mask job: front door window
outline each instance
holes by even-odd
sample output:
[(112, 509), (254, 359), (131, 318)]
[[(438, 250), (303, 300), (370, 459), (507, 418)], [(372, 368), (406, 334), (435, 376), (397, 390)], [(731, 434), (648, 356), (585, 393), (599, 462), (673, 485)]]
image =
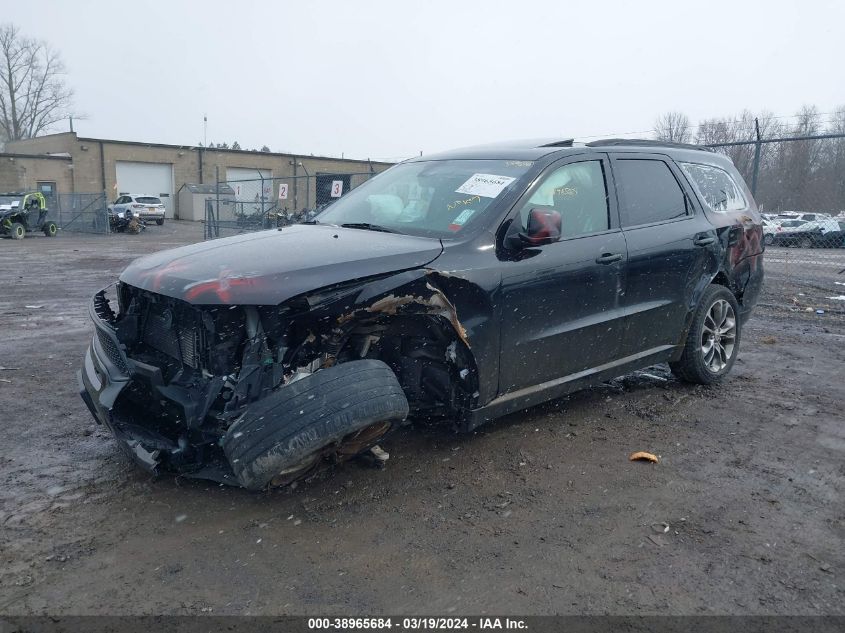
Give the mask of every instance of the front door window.
[(561, 214), (562, 222), (562, 237), (568, 238), (606, 231), (610, 226), (606, 184), (601, 160), (591, 160), (567, 164), (550, 173), (522, 208), (520, 214), (523, 232), (527, 230), (528, 215), (532, 208), (541, 208), (555, 210)]

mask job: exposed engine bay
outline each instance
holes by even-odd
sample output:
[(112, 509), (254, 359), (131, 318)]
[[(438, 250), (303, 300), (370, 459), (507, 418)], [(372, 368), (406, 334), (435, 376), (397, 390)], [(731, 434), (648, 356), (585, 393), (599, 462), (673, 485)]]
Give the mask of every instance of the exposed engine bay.
[(130, 376), (108, 412), (116, 435), (129, 435), (136, 454), (152, 470), (164, 469), (227, 481), (225, 460), (220, 448), (221, 439), (254, 403), (320, 370), (360, 359), (378, 359), (391, 367), (415, 417), (448, 417), (458, 420), (461, 411), (470, 409), (477, 394), (476, 375), (466, 336), (454, 307), (426, 271), (412, 271), (400, 290), (375, 295), (360, 280), (291, 299), (280, 306), (230, 305), (197, 305), (121, 283), (116, 285), (117, 310), (104, 289), (95, 296), (92, 308), (100, 346), (119, 372)]

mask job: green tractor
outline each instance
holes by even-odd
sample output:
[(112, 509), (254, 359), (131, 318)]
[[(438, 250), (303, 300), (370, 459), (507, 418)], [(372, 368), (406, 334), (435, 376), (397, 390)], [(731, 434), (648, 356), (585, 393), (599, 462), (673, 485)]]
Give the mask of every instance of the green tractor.
[(15, 239), (23, 239), (27, 232), (42, 231), (47, 237), (55, 237), (59, 231), (55, 222), (47, 219), (48, 211), (45, 196), (39, 192), (29, 192), (27, 193), (0, 193), (0, 235), (8, 235)]

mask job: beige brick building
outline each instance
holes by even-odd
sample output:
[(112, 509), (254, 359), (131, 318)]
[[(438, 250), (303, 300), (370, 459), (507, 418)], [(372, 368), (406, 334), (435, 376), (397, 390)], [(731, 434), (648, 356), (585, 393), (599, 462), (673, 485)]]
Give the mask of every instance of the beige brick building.
[[(347, 187), (357, 185), (371, 173), (377, 173), (389, 167), (390, 163), (289, 154), (173, 145), (78, 137), (73, 131), (6, 143), (5, 153), (0, 153), (0, 191), (40, 189), (52, 193), (105, 193), (110, 201), (122, 193), (143, 193), (164, 196), (170, 217), (179, 217), (177, 193), (184, 184), (214, 184), (218, 175), (221, 181), (263, 177), (267, 179), (262, 195), (278, 197), (280, 185), (288, 184), (285, 205), (292, 209), (312, 207), (319, 201), (323, 190), (330, 186), (333, 178), (341, 178)], [(243, 187), (251, 196), (256, 187)], [(349, 174), (363, 174), (359, 176), (343, 176)]]
[(0, 192), (17, 191), (27, 189), (37, 189), (40, 185), (53, 185), (61, 191), (69, 192), (73, 190), (73, 179), (72, 160), (70, 156), (42, 156), (13, 153), (0, 153)]

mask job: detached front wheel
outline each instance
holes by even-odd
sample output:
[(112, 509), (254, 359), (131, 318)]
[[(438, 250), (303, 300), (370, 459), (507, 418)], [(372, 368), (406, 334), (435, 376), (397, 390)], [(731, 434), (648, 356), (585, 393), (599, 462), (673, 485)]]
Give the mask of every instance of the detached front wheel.
[(705, 292), (693, 318), (681, 358), (676, 362), (669, 363), (672, 372), (681, 379), (688, 382), (700, 384), (712, 384), (718, 382), (729, 373), (735, 362), (739, 350), (740, 336), (739, 306), (733, 294), (725, 287), (718, 285), (710, 285)]
[(229, 428), (221, 443), (224, 452), (239, 483), (246, 488), (256, 490), (286, 485), (310, 475), (328, 465), (346, 460), (370, 448), (407, 417), (409, 409), (407, 400), (393, 371), (382, 361), (367, 359), (345, 363), (319, 371), (280, 388), (248, 408), (244, 415)]

